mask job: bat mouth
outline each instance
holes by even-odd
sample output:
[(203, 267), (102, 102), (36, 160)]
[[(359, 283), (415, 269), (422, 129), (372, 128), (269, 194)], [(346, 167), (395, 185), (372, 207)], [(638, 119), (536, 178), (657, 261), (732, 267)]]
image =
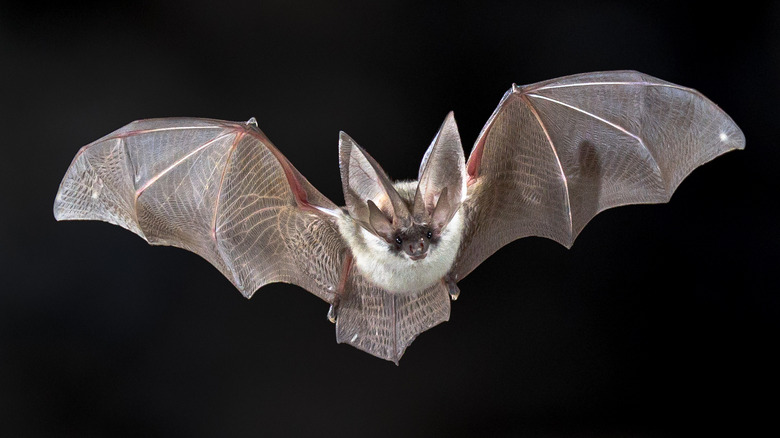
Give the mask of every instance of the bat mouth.
[(409, 257), (410, 259), (415, 261), (424, 259), (427, 255), (427, 252), (422, 254), (416, 255), (409, 255)]

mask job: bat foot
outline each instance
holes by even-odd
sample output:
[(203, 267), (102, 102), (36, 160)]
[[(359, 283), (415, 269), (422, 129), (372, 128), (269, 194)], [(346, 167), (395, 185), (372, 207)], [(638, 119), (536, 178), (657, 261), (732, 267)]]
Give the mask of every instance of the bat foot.
[(448, 290), (451, 300), (454, 301), (458, 299), (460, 292), (460, 290), (457, 285), (456, 282), (451, 279), (447, 278), (445, 278), (445, 284)]
[(338, 310), (342, 295), (345, 296), (347, 282), (352, 265), (353, 260), (351, 252), (347, 251), (342, 263), (342, 272), (337, 290), (334, 296), (333, 301), (330, 306), (327, 315), (328, 320), (332, 323), (336, 324)]
[(331, 304), (327, 313), (327, 318), (330, 322), (335, 324), (337, 319), (337, 314), (340, 302), (340, 297), (336, 296)]
[(336, 312), (336, 307), (332, 304), (331, 304), (327, 313), (327, 318), (330, 322), (335, 324), (336, 322), (337, 317)]

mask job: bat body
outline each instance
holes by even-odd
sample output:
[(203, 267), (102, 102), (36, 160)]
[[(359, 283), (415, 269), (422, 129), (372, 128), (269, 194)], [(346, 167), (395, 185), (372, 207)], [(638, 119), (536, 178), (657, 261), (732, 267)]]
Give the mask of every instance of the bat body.
[(339, 139), (340, 170), (346, 206), (339, 207), (315, 190), (258, 128), (254, 119), (244, 123), (192, 118), (143, 120), (134, 122), (80, 149), (65, 175), (54, 203), (56, 219), (97, 219), (120, 225), (156, 245), (172, 245), (192, 251), (214, 264), (247, 298), (266, 283), (285, 282), (299, 285), (331, 304), (328, 316), (336, 325), (336, 339), (396, 363), (418, 334), (450, 318), (450, 301), (459, 297), (458, 282), (503, 245), (525, 236), (544, 236), (569, 247), (589, 220), (599, 212), (618, 205), (667, 202), (678, 185), (693, 169), (727, 151), (744, 148), (744, 135), (726, 114), (698, 92), (636, 72), (618, 71), (575, 75), (521, 87), (513, 84), (485, 125), (466, 161), (452, 112), (447, 117), (424, 155), (416, 181), (393, 182), (371, 156), (343, 132)]
[[(347, 213), (342, 213), (338, 219), (339, 230), (342, 237), (347, 244), (353, 256), (355, 267), (375, 284), (392, 293), (401, 294), (423, 290), (444, 278), (454, 263), (461, 241), (463, 230), (463, 214), (457, 211), (448, 226), (442, 231), (435, 248), (430, 248), (422, 259), (414, 260), (398, 251), (387, 250), (392, 242), (388, 242), (362, 226)], [(417, 181), (395, 183), (393, 186), (405, 202), (411, 206), (417, 185)], [(431, 241), (426, 235), (420, 235), (423, 245)], [(405, 245), (414, 245), (412, 241)]]

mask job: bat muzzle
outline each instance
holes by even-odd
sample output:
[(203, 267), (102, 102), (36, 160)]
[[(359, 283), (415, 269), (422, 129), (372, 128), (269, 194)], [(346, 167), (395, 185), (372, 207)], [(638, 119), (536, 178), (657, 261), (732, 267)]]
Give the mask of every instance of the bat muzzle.
[(421, 239), (411, 242), (404, 242), (404, 250), (407, 254), (412, 260), (419, 260), (423, 259), (427, 256), (428, 246), (429, 246), (427, 240), (424, 238), (419, 238)]

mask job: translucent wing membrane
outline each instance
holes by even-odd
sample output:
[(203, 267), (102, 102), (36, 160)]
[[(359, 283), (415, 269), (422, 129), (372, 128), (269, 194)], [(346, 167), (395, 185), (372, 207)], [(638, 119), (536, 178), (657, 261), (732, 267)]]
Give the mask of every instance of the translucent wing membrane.
[(482, 131), (468, 160), (469, 196), (466, 207), (468, 226), (454, 272), (460, 279), (502, 246), (523, 236), (543, 236), (570, 247), (581, 230), (599, 212), (619, 205), (667, 202), (679, 184), (692, 170), (727, 151), (744, 148), (744, 136), (734, 122), (719, 108), (695, 90), (678, 86), (637, 72), (619, 71), (575, 75), (522, 87), (513, 86), (506, 94)]
[(126, 228), (155, 245), (170, 245), (196, 252), (217, 267), (248, 298), (260, 287), (271, 282), (286, 282), (300, 285), (326, 301), (332, 301), (344, 245), (334, 225), (321, 210), (337, 210), (335, 206), (311, 186), (290, 164), (254, 125), (201, 119), (158, 119), (134, 122), (81, 149), (65, 175), (56, 198), (54, 212), (57, 220), (78, 219), (103, 220)]
[(360, 294), (351, 294), (342, 302), (336, 326), (337, 342), (350, 344), (373, 355), (398, 363), (405, 350), (419, 334), (440, 323), (448, 320), (450, 313), (450, 300), (446, 287), (440, 282), (423, 291), (405, 294), (393, 294), (376, 287), (359, 275), (352, 278), (351, 287), (353, 291), (360, 291)]

